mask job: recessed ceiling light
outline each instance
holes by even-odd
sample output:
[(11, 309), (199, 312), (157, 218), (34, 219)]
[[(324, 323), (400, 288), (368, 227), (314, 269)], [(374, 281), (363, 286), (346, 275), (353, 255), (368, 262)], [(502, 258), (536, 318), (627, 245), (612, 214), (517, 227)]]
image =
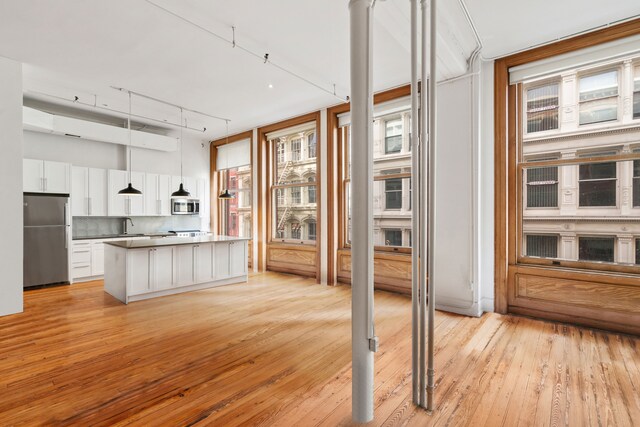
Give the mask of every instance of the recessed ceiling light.
[(273, 84), (269, 83), (268, 86), (269, 89), (272, 89), (273, 88)]

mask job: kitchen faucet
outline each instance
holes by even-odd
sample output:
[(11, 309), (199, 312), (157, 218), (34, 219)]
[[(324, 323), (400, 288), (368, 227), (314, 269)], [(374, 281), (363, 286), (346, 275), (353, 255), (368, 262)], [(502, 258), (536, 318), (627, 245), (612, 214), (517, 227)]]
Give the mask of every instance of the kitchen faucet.
[(134, 224), (131, 218), (129, 217), (127, 217), (123, 219), (123, 228), (124, 234), (128, 234), (128, 226), (127, 222), (128, 220), (131, 224), (131, 226), (134, 226)]

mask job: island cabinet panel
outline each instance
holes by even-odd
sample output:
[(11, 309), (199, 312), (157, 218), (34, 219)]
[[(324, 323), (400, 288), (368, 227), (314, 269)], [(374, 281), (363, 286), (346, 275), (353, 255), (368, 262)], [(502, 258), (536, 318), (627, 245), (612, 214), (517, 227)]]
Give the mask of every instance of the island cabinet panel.
[(215, 280), (214, 269), (214, 244), (200, 244), (195, 246), (196, 261), (195, 265), (196, 269), (196, 281), (199, 283)]
[(194, 272), (194, 257), (195, 245), (183, 245), (176, 247), (176, 284), (179, 286), (183, 286), (193, 284), (195, 281)]
[(174, 247), (160, 247), (153, 250), (153, 267), (154, 275), (153, 290), (163, 290), (172, 288), (175, 284), (175, 280), (174, 267), (175, 263), (174, 256)]
[(150, 272), (151, 268), (150, 255), (152, 251), (151, 249), (142, 249), (138, 250), (132, 250), (127, 253), (128, 274), (127, 281), (129, 285), (128, 293), (132, 295), (140, 294), (148, 292), (151, 290), (150, 284), (151, 276)]
[(230, 277), (230, 243), (225, 242), (223, 243), (217, 243), (215, 247), (215, 277), (217, 280), (226, 278)]
[(237, 242), (229, 242), (229, 257), (230, 275), (233, 277), (245, 274), (247, 274), (247, 263), (242, 261), (247, 259), (247, 242), (243, 241)]

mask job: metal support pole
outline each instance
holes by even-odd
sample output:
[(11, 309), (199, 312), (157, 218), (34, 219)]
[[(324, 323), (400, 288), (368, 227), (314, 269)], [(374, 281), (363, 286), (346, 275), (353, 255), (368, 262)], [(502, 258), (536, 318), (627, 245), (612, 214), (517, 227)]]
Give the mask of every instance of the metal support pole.
[(420, 243), (422, 237), (420, 230), (420, 172), (419, 163), (418, 106), (418, 49), (417, 6), (418, 0), (411, 0), (411, 124), (411, 147), (412, 173), (411, 182), (412, 190), (411, 195), (412, 217), (412, 337), (412, 372), (413, 404), (420, 405), (420, 383), (424, 376), (423, 368), (425, 365), (420, 363), (419, 349), (423, 338), (423, 330), (419, 323), (420, 300), (419, 291)]
[(428, 263), (429, 287), (428, 296), (429, 300), (428, 309), (428, 342), (427, 349), (428, 355), (427, 380), (427, 410), (432, 411), (434, 407), (434, 333), (435, 311), (435, 285), (437, 280), (434, 269), (435, 263), (435, 251), (437, 239), (436, 232), (436, 182), (437, 172), (436, 168), (437, 120), (437, 86), (436, 82), (437, 78), (436, 69), (437, 53), (436, 49), (437, 43), (437, 10), (436, 6), (437, 0), (431, 0), (430, 15), (430, 31), (429, 96), (429, 150), (428, 157), (429, 163), (428, 167), (429, 173), (428, 180), (429, 184), (428, 197)]
[[(427, 312), (427, 279), (428, 237), (429, 233), (427, 212), (429, 205), (426, 194), (420, 193), (420, 201), (419, 220), (420, 230), (424, 231), (419, 242), (420, 261), (419, 278), (419, 319), (421, 335), (420, 347), (419, 351), (421, 372), (420, 383), (420, 405), (426, 407), (427, 403), (426, 390), (426, 322)], [(428, 119), (430, 110), (428, 106), (429, 93), (428, 84), (434, 77), (429, 75), (429, 67), (428, 8), (427, 0), (421, 0), (421, 18), (422, 34), (421, 45), (421, 63), (422, 91), (420, 101), (420, 158), (419, 162), (420, 168), (420, 181), (419, 188), (428, 190), (428, 175), (429, 171), (428, 162), (428, 149), (429, 145), (428, 134)]]
[(351, 210), (353, 217), (357, 219), (352, 226), (352, 420), (357, 423), (365, 423), (373, 420), (374, 356), (378, 343), (373, 328), (373, 243), (371, 230), (373, 230), (373, 115), (373, 98), (371, 81), (372, 29), (372, 0), (350, 0), (350, 62), (352, 135), (351, 146), (351, 187)]

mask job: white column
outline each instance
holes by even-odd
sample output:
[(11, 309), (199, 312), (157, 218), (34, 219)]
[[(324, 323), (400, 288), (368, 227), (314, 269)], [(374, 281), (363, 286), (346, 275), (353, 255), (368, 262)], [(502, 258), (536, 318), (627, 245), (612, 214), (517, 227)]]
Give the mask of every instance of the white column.
[(560, 130), (563, 132), (578, 130), (579, 116), (578, 93), (578, 87), (577, 76), (575, 72), (572, 72), (567, 74), (563, 74), (560, 84), (560, 88), (561, 104), (559, 113), (560, 115)]
[(621, 94), (622, 110), (622, 123), (627, 124), (633, 122), (633, 101), (634, 73), (632, 65), (632, 60), (625, 60), (623, 67), (623, 71), (619, 81), (619, 93)]
[[(576, 216), (579, 202), (578, 197), (578, 181), (579, 165), (565, 165), (560, 167), (558, 172), (560, 191), (560, 199), (559, 204), (561, 216)], [(576, 157), (576, 150), (561, 152), (561, 159), (571, 159)]]
[(320, 225), (320, 235), (316, 234), (316, 239), (319, 239), (320, 275), (320, 283), (326, 286), (328, 279), (328, 253), (327, 249), (329, 232), (328, 227), (328, 208), (327, 197), (328, 191), (327, 162), (328, 158), (327, 135), (325, 130), (327, 129), (327, 109), (322, 109), (321, 114), (319, 127), (320, 131), (320, 138), (317, 142), (316, 149), (316, 154), (320, 159), (320, 182), (317, 183), (318, 189), (316, 192), (316, 202), (323, 200), (320, 204), (321, 208), (320, 215), (316, 223)]
[(258, 244), (259, 240), (258, 227), (258, 212), (259, 208), (258, 204), (259, 182), (258, 169), (259, 171), (258, 152), (260, 143), (258, 140), (258, 130), (253, 128), (252, 135), (252, 181), (251, 179), (252, 227), (252, 268), (254, 272), (258, 272)]
[(635, 262), (634, 243), (634, 239), (632, 235), (617, 235), (617, 252), (615, 262), (620, 263), (629, 263), (634, 264)]
[(577, 241), (576, 234), (572, 232), (573, 233), (561, 233), (560, 236), (561, 241), (560, 245), (559, 258), (566, 260), (578, 260), (577, 249)]
[(350, 0), (350, 62), (352, 134), (351, 153), (358, 153), (352, 156), (351, 185), (354, 190), (351, 194), (351, 210), (353, 217), (358, 219), (352, 223), (352, 407), (352, 420), (357, 423), (365, 423), (373, 420), (374, 360), (372, 346), (374, 336), (373, 325), (373, 243), (371, 233), (373, 226), (373, 147), (372, 140), (373, 128), (372, 124), (373, 98), (371, 81), (372, 77), (372, 0)]
[(0, 229), (2, 240), (0, 247), (0, 266), (3, 276), (0, 286), (0, 316), (23, 311), (23, 207), (22, 177), (23, 153), (22, 104), (22, 67), (20, 63), (0, 57), (0, 144), (2, 151), (0, 158), (0, 176), (4, 184), (0, 187), (0, 197), (4, 204)]

